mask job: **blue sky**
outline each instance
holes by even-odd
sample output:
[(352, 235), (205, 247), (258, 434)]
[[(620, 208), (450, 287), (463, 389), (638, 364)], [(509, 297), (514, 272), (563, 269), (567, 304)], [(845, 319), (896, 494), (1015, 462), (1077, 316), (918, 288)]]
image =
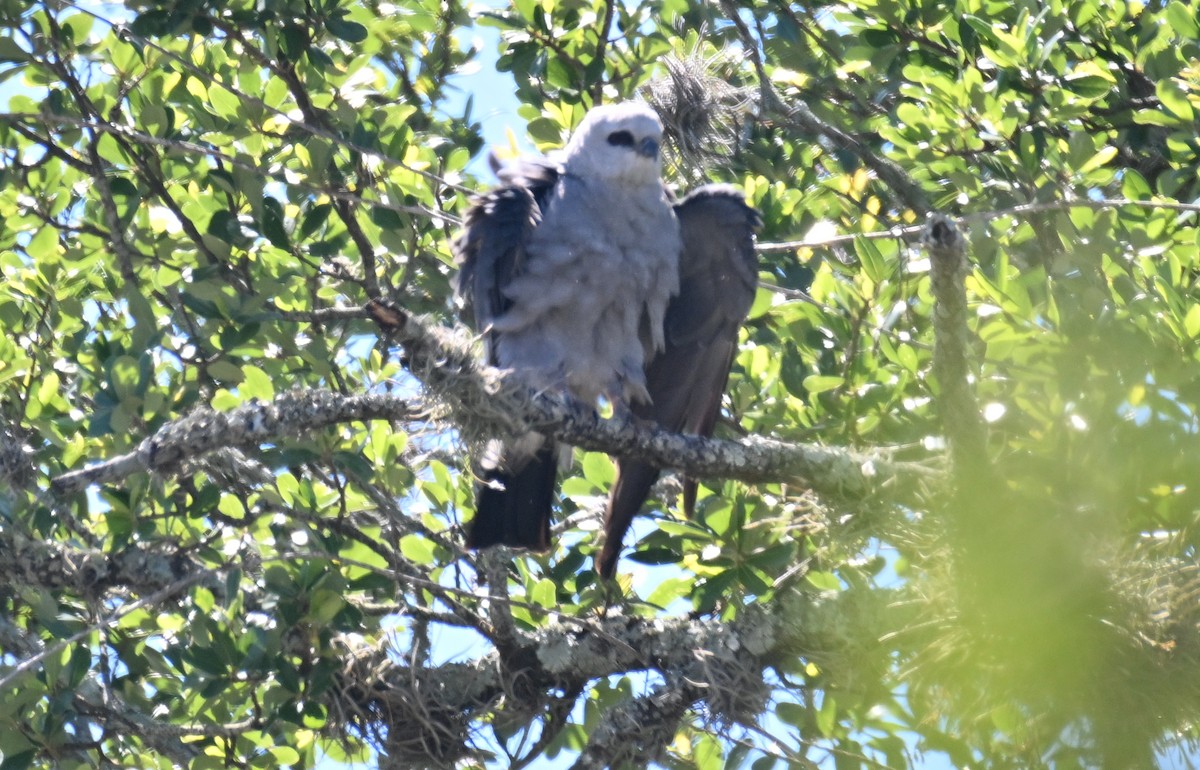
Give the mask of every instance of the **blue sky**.
[[(523, 151), (533, 152), (533, 146), (528, 140), (524, 120), (517, 115), (518, 104), (515, 85), (510, 74), (497, 71), (495, 66), (501, 51), (500, 30), (490, 26), (478, 26), (459, 35), (460, 46), (468, 47), (478, 44), (479, 52), (476, 71), (452, 77), (450, 112), (460, 114), (468, 98), (473, 98), (473, 118), (481, 123), (485, 149), (471, 162), (470, 170), (482, 179), (487, 176), (486, 153), (493, 147), (506, 147), (509, 143), (509, 130), (516, 137)], [(503, 7), (507, 4), (498, 0), (490, 0), (474, 7)]]

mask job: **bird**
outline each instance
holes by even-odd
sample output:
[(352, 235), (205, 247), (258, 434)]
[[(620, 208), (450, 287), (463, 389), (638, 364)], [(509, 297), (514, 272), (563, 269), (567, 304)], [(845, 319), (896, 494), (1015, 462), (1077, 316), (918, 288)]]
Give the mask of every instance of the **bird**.
[[(591, 108), (557, 157), (522, 160), (499, 169), (500, 186), (472, 201), (451, 248), (459, 269), (455, 286), (464, 318), (484, 339), (486, 363), (516, 375), (533, 388), (565, 392), (584, 404), (598, 406), (604, 398), (618, 415), (649, 401), (644, 369), (647, 353), (665, 350), (663, 326), (669, 300), (679, 289), (678, 259), (683, 243), (674, 207), (661, 178), (662, 125), (656, 113), (644, 103), (626, 102)], [(478, 549), (500, 544), (539, 551), (548, 550), (558, 466), (570, 461), (570, 449), (539, 433), (490, 441), (476, 464), (475, 514), (467, 529), (467, 546)]]
[[(633, 416), (654, 422), (669, 432), (711, 436), (721, 409), (721, 402), (736, 351), (739, 331), (751, 308), (757, 288), (757, 260), (754, 245), (756, 230), (762, 226), (759, 214), (747, 204), (741, 191), (731, 186), (710, 184), (694, 190), (673, 206), (684, 244), (679, 260), (680, 289), (667, 308), (664, 327), (665, 347), (654, 351), (644, 371), (650, 400), (632, 405)], [(659, 476), (661, 468), (642, 460), (616, 457), (617, 474), (606, 504), (603, 545), (596, 559), (596, 571), (604, 578), (614, 577), (625, 534)], [(696, 481), (684, 479), (683, 510), (689, 518), (695, 513)]]

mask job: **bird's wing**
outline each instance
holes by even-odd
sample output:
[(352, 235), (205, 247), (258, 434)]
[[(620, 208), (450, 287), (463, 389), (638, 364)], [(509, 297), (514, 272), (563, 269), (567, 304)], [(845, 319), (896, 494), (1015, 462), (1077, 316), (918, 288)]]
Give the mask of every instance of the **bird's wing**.
[[(709, 436), (713, 430), (736, 349), (738, 330), (750, 310), (757, 286), (757, 260), (754, 248), (754, 231), (762, 224), (756, 211), (747, 205), (741, 192), (727, 185), (707, 185), (694, 191), (674, 206), (684, 244), (680, 259), (680, 290), (668, 306), (664, 326), (666, 345), (646, 366), (646, 377), (651, 403), (634, 407), (635, 415), (658, 422), (665, 430)], [(598, 561), (598, 571), (607, 577), (613, 574), (625, 533), (659, 475), (659, 468), (642, 461), (618, 458), (618, 475), (609, 496), (605, 527), (605, 544)], [(685, 482), (685, 511), (691, 516), (695, 493), (694, 481)]]
[(557, 165), (539, 160), (528, 160), (500, 168), (496, 171), (503, 184), (475, 200), (466, 216), (462, 233), (451, 244), (459, 270), (455, 289), (463, 304), (462, 319), (489, 340), (489, 363), (495, 364), (490, 328), (495, 320), (504, 314), (513, 303), (504, 291), (511, 281), (526, 271), (526, 245), (533, 230), (541, 220), (543, 208), (560, 175)]
[[(504, 290), (527, 269), (526, 244), (542, 217), (543, 208), (560, 175), (556, 165), (539, 161), (526, 161), (496, 170), (503, 185), (476, 200), (467, 213), (462, 234), (451, 244), (459, 269), (456, 290), (463, 303), (463, 319), (486, 338), (489, 363), (497, 366), (494, 322), (511, 308), (512, 302)], [(467, 535), (468, 546), (476, 549), (498, 544), (544, 550), (549, 547), (549, 530), (557, 464), (555, 443), (537, 434), (497, 442), (477, 468), (476, 510)]]

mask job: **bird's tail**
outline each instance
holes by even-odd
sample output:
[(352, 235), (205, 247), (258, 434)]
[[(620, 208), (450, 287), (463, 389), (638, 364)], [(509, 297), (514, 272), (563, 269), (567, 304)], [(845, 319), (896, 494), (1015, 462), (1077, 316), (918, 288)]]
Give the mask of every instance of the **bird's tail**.
[(467, 547), (477, 549), (499, 544), (542, 551), (550, 548), (550, 524), (557, 470), (557, 452), (553, 441), (544, 441), (535, 454), (514, 468), (503, 462), (482, 472), (482, 480), (476, 484), (476, 512), (468, 530)]
[(624, 537), (634, 517), (648, 498), (650, 491), (660, 474), (660, 469), (644, 462), (621, 458), (617, 463), (617, 476), (610, 493), (605, 518), (605, 541), (596, 563), (597, 573), (606, 578), (611, 578), (615, 572)]

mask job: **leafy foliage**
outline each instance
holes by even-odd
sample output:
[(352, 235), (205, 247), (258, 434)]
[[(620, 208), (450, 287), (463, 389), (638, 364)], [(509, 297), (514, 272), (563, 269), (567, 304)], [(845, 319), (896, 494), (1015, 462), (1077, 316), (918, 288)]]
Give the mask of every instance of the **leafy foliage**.
[[(590, 767), (623, 761), (678, 767), (916, 767), (932, 755), (961, 767), (1150, 767), (1164, 751), (1186, 756), (1197, 736), (1196, 471), (1200, 471), (1198, 254), (1200, 19), (1195, 3), (857, 1), (853, 3), (531, 0), (471, 9), (454, 0), (383, 3), (142, 0), (99, 6), (0, 1), (0, 467), (0, 766), (300, 766), (381, 756), (394, 766), (522, 765), (541, 755)], [(444, 326), (452, 323), (450, 236), (480, 180), (471, 161), (485, 148), (466, 92), (511, 82), (538, 147), (558, 147), (590, 105), (644, 94), (669, 55), (686, 72), (714, 71), (729, 89), (686, 127), (721, 152), (707, 176), (740, 185), (763, 215), (761, 290), (730, 382), (724, 435), (769, 436), (937, 465), (962, 437), (932, 363), (950, 343), (939, 331), (929, 261), (912, 234), (931, 210), (957, 216), (969, 238), (970, 384), (988, 429), (986, 473), (949, 472), (903, 500), (886, 477), (871, 500), (817, 494), (787, 477), (752, 484), (709, 478), (694, 521), (680, 520), (667, 482), (613, 590), (591, 571), (598, 508), (614, 474), (603, 454), (582, 452), (562, 488), (563, 530), (549, 556), (464, 554), (458, 529), (473, 505), (467, 448), (478, 440), (360, 307), (379, 298)], [(347, 419), (319, 429), (298, 411), (279, 434), (189, 457), (156, 474), (135, 472), (144, 439), (182, 423), (318, 391), (391, 394), (413, 408), (403, 419)], [(82, 490), (62, 482), (73, 470), (129, 454), (128, 468)], [(467, 74), (494, 59), (465, 41), (483, 27), (499, 31), (498, 74)]]

